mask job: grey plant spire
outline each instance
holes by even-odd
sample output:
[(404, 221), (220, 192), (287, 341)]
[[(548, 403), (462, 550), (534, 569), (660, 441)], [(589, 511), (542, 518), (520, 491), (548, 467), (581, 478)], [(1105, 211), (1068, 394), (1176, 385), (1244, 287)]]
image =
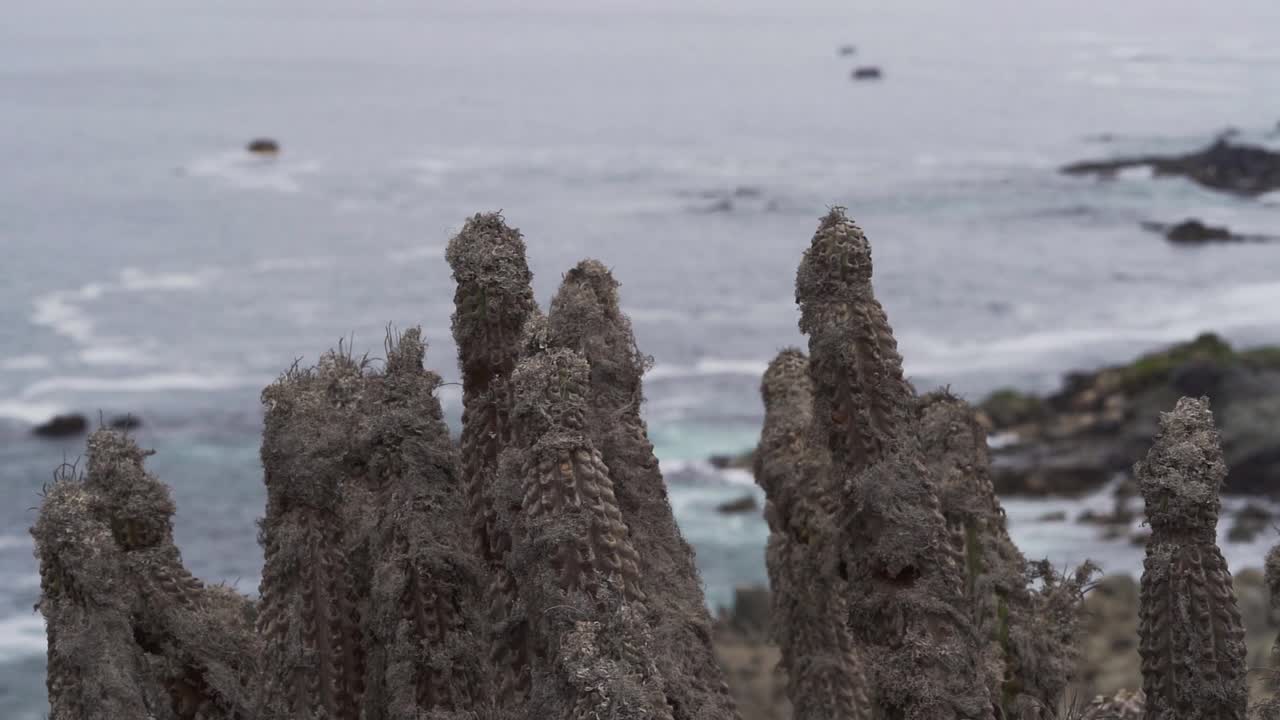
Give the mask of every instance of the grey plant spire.
[(771, 362), (760, 385), (766, 416), (754, 462), (755, 479), (765, 490), (768, 500), (765, 514), (771, 529), (766, 555), (772, 598), (771, 631), (781, 650), (781, 664), (787, 671), (789, 680), (787, 688), (796, 720), (871, 720), (873, 711), (864, 668), (847, 626), (846, 588), (836, 574), (831, 551), (838, 539), (831, 511), (830, 468), (825, 451), (816, 452), (810, 443), (813, 397), (807, 357), (797, 349), (785, 349)]
[(646, 590), (650, 624), (658, 646), (683, 648), (681, 652), (663, 653), (657, 657), (675, 720), (726, 720), (738, 714), (711, 646), (711, 624), (692, 551), (677, 527), (660, 469), (641, 414), (642, 378), (649, 361), (637, 348), (630, 321), (620, 308), (617, 282), (602, 262), (586, 259), (567, 272), (551, 304), (545, 328), (549, 344), (579, 352), (588, 364), (587, 409), (591, 439), (609, 470), (623, 518), (629, 527), (641, 584)]
[(525, 323), (538, 315), (520, 231), (507, 226), (499, 213), (473, 215), (449, 244), (446, 255), (456, 283), (455, 304), (452, 327), (458, 350), (463, 383), (462, 476), (477, 548), (490, 576), (488, 597), (492, 630), (492, 659), (499, 686), (500, 702), (517, 708), (529, 690), (528, 666), (530, 662), (527, 619), (523, 616), (518, 587), (504, 565), (504, 556), (512, 550), (510, 536), (497, 521), (499, 509), (494, 506), (493, 492), (500, 453), (510, 441), (510, 392), (508, 380), (523, 351), (522, 339)]
[(1147, 458), (1134, 467), (1152, 533), (1147, 545), (1141, 585), (1140, 644), (1147, 720), (1244, 720), (1247, 705), (1246, 656), (1243, 626), (1228, 568), (1215, 540), (1220, 504), (1219, 494), (1227, 471), (1207, 399), (1181, 398), (1172, 412), (1161, 414), (1159, 433)]
[(587, 408), (588, 364), (573, 350), (550, 350), (522, 361), (512, 378), (514, 445), (503, 454), (501, 482), (497, 495), (500, 522), (508, 525), (514, 544), (506, 565), (521, 587), (521, 600), (527, 605), (533, 662), (528, 717), (671, 720), (672, 713), (655, 657), (657, 653), (685, 651), (656, 645), (647, 623), (643, 591), (627, 524), (623, 521), (607, 466), (590, 439)]
[(938, 501), (936, 481), (922, 458), (916, 426), (914, 394), (903, 373), (901, 357), (885, 314), (872, 289), (871, 247), (861, 229), (847, 218), (841, 208), (834, 208), (821, 222), (797, 272), (796, 297), (801, 309), (800, 327), (809, 337), (810, 374), (814, 385), (814, 445), (829, 448), (833, 476), (839, 487), (842, 521), (839, 527), (843, 574), (849, 589), (849, 628), (864, 653), (879, 714), (884, 718), (992, 719), (992, 701), (981, 673), (983, 648), (963, 602), (961, 566), (948, 535)]

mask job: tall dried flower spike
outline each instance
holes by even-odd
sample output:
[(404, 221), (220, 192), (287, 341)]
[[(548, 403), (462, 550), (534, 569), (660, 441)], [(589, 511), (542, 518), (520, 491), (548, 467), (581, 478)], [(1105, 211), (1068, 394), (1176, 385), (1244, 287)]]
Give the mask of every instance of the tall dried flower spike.
[(711, 646), (710, 620), (692, 551), (675, 522), (664, 481), (641, 413), (643, 376), (649, 361), (637, 348), (629, 319), (620, 309), (617, 281), (601, 262), (585, 259), (568, 272), (551, 303), (546, 329), (549, 345), (579, 351), (589, 364), (588, 411), (592, 442), (600, 451), (613, 480), (621, 513), (629, 528), (635, 556), (626, 561), (638, 565), (655, 641), (661, 647), (683, 648), (681, 652), (664, 653), (657, 657), (675, 720), (698, 719), (713, 720), (737, 717), (733, 702)]
[(388, 340), (386, 372), (367, 375), (362, 414), (370, 432), (362, 436), (369, 448), (363, 470), (369, 485), (376, 489), (377, 526), (372, 554), (375, 564), (364, 633), (369, 652), (364, 719), (373, 720), (420, 717), (424, 713), (468, 713), (490, 701), (483, 665), (485, 652), (478, 644), (483, 621), (478, 612), (481, 571), (466, 535), (465, 507), (457, 467), (457, 451), (450, 439), (435, 391), (441, 383), (439, 376), (423, 368), (425, 349), (417, 327)]
[(40, 568), (42, 594), (37, 607), (45, 617), (48, 643), (47, 686), (52, 720), (112, 720), (125, 717), (147, 717), (149, 707), (162, 697), (148, 682), (148, 661), (134, 639), (130, 616), (133, 597), (122, 553), (115, 546), (110, 527), (93, 513), (94, 500), (80, 481), (68, 477), (54, 482), (47, 490), (33, 531)]
[(885, 314), (872, 290), (870, 246), (861, 230), (836, 207), (823, 219), (797, 272), (797, 300), (801, 308), (800, 328), (809, 335), (810, 374), (814, 384), (813, 442), (830, 450), (832, 471), (840, 489), (842, 525), (838, 528), (844, 575), (849, 587), (849, 627), (864, 656), (880, 716), (887, 718), (972, 719), (993, 717), (993, 707), (981, 668), (984, 648), (963, 603), (961, 565), (948, 536), (933, 477), (920, 452), (913, 391), (903, 375), (901, 358)]
[(265, 550), (257, 626), (262, 645), (260, 694), (257, 717), (265, 720), (315, 716), (335, 719), (356, 718), (363, 694), (364, 672), (356, 594), (344, 550), (344, 525), (341, 510), (344, 482), (358, 469), (359, 455), (353, 451), (353, 439), (359, 435), (358, 418), (364, 384), (360, 363), (340, 352), (329, 352), (314, 369), (294, 369), (262, 392), (266, 413), (262, 449), (267, 495), (266, 515), (260, 524), (259, 540)]
[(766, 555), (772, 598), (771, 630), (781, 649), (781, 665), (788, 671), (788, 693), (796, 720), (870, 720), (873, 711), (861, 662), (848, 631), (844, 588), (824, 557), (836, 541), (835, 528), (827, 508), (830, 494), (825, 486), (829, 476), (825, 449), (814, 451), (807, 439), (812, 420), (812, 389), (806, 356), (797, 349), (785, 349), (772, 361), (764, 374), (761, 390), (766, 416), (754, 462), (755, 479), (765, 490), (768, 499), (766, 513), (771, 529)]
[(504, 557), (511, 549), (510, 537), (499, 526), (492, 494), (501, 450), (510, 442), (508, 379), (523, 351), (524, 325), (538, 314), (525, 255), (525, 244), (518, 230), (508, 227), (498, 213), (474, 215), (450, 242), (446, 254), (456, 283), (455, 304), (452, 327), (463, 377), (462, 476), (478, 554), (489, 568), (491, 586), (487, 593), (495, 636), (492, 640), (492, 659), (498, 673), (500, 701), (517, 707), (528, 690), (529, 653), (526, 622), (522, 616), (518, 589), (504, 566)]
[(529, 717), (617, 720), (647, 718), (670, 720), (672, 715), (654, 657), (657, 652), (680, 653), (686, 648), (655, 645), (648, 628), (636, 568), (626, 560), (634, 554), (607, 468), (589, 436), (587, 363), (575, 351), (552, 350), (522, 361), (512, 379), (515, 397), (512, 414), (515, 444), (503, 454), (499, 506), (503, 509), (519, 504), (514, 513), (499, 513), (516, 541), (506, 563), (520, 584), (522, 601), (527, 604), (534, 652), (533, 689), (527, 710)]
[(1152, 533), (1148, 541), (1141, 584), (1139, 642), (1148, 720), (1244, 720), (1247, 700), (1246, 657), (1243, 627), (1228, 568), (1215, 540), (1220, 505), (1219, 493), (1227, 471), (1207, 399), (1181, 398), (1172, 412), (1161, 415), (1159, 432), (1146, 459), (1134, 467)]

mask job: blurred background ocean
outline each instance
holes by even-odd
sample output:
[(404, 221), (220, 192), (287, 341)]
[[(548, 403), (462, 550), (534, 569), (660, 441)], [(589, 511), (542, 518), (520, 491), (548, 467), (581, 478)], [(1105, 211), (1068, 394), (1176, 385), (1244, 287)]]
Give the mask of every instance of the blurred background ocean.
[[(453, 288), (442, 249), (470, 213), (499, 209), (526, 237), (538, 300), (546, 303), (564, 270), (583, 257), (599, 257), (614, 269), (642, 349), (654, 356), (646, 413), (681, 525), (696, 548), (711, 604), (727, 604), (735, 584), (763, 581), (764, 523), (754, 515), (718, 516), (716, 504), (755, 490), (746, 472), (713, 470), (706, 457), (752, 447), (760, 426), (759, 375), (778, 348), (800, 342), (793, 299), (794, 267), (827, 206), (844, 204), (874, 242), (877, 285), (917, 388), (945, 385), (974, 400), (999, 385), (1048, 391), (1064, 371), (1107, 363), (1211, 329), (1240, 344), (1280, 341), (1280, 255), (1263, 243), (1192, 249), (1171, 246), (1138, 224), (1197, 216), (1247, 234), (1276, 231), (1280, 196), (1243, 199), (1136, 171), (1108, 183), (1059, 175), (1058, 166), (1081, 158), (1197, 149), (1230, 125), (1252, 143), (1280, 143), (1280, 4), (1267, 0), (1212, 3), (978, 0), (970, 3), (742, 0), (332, 2), (70, 2), (6, 3), (0, 23), (0, 492), (0, 718), (36, 718), (44, 709), (42, 618), (31, 610), (40, 586), (28, 533), (41, 486), (59, 463), (81, 456), (84, 440), (34, 440), (29, 428), (60, 411), (140, 416), (139, 442), (158, 451), (148, 466), (175, 489), (178, 543), (195, 573), (255, 593), (261, 559), (253, 523), (262, 511), (258, 391), (297, 358), (309, 363), (340, 339), (377, 357), (387, 324), (424, 327), (430, 364), (450, 382), (458, 379), (449, 326)], [(1026, 553), (1062, 564), (1091, 556), (1111, 572), (1139, 569), (1142, 550), (1071, 524), (1043, 525), (1033, 520), (1066, 501), (1007, 501), (1015, 537)], [(1273, 536), (1227, 549), (1232, 567), (1257, 564)], [(280, 140), (279, 158), (252, 158), (242, 145), (260, 134)], [(880, 65), (881, 82), (851, 83), (853, 64)], [(458, 386), (440, 391), (452, 424), (461, 412)], [(1105, 493), (1083, 501), (1107, 507)]]

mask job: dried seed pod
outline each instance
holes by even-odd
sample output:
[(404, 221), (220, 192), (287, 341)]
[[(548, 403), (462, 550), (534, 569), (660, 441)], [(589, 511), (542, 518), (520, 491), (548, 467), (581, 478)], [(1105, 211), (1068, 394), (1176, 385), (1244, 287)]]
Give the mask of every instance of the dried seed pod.
[(849, 588), (848, 625), (864, 656), (879, 714), (889, 718), (993, 718), (993, 707), (981, 669), (984, 648), (963, 601), (960, 560), (952, 547), (936, 494), (936, 482), (925, 463), (919, 445), (914, 392), (903, 376), (901, 360), (887, 319), (872, 290), (870, 246), (861, 230), (836, 207), (823, 219), (797, 272), (797, 300), (801, 307), (800, 328), (809, 335), (810, 374), (814, 384), (813, 444), (830, 449), (831, 470), (840, 489), (842, 569)]
[(1215, 539), (1220, 504), (1219, 493), (1227, 471), (1207, 399), (1181, 398), (1172, 412), (1162, 414), (1159, 433), (1147, 458), (1134, 467), (1152, 533), (1147, 545), (1142, 578), (1139, 633), (1146, 704), (1145, 717), (1151, 720), (1244, 720), (1247, 700), (1244, 631), (1228, 568)]
[(523, 351), (523, 330), (529, 319), (537, 314), (525, 252), (525, 245), (518, 230), (508, 227), (498, 213), (473, 215), (450, 243), (446, 254), (456, 282), (453, 328), (463, 379), (463, 416), (461, 470), (477, 548), (489, 571), (490, 618), (495, 634), (492, 640), (492, 658), (499, 681), (499, 699), (503, 704), (518, 707), (529, 690), (527, 624), (521, 616), (518, 588), (504, 567), (504, 556), (511, 551), (510, 539), (499, 525), (493, 495), (500, 452), (510, 441), (508, 378)]
[(650, 361), (638, 350), (630, 322), (620, 307), (616, 280), (601, 262), (586, 259), (569, 271), (552, 301), (548, 320), (536, 325), (546, 337), (544, 344), (579, 351), (589, 364), (588, 410), (591, 439), (600, 452), (611, 476), (623, 518), (630, 529), (630, 542), (636, 554), (627, 561), (637, 564), (655, 641), (661, 646), (682, 648), (681, 652), (663, 653), (657, 659), (676, 720), (736, 718), (733, 701), (711, 647), (710, 620), (693, 554), (675, 522), (664, 482), (640, 409), (643, 400), (642, 377)]
[(796, 720), (870, 720), (873, 709), (862, 664), (849, 633), (844, 588), (827, 557), (836, 540), (835, 526), (825, 506), (831, 494), (825, 486), (830, 476), (825, 449), (813, 450), (807, 439), (812, 420), (812, 391), (807, 358), (797, 349), (785, 349), (772, 361), (764, 374), (761, 391), (765, 406), (765, 421), (754, 461), (755, 479), (766, 491), (771, 532), (765, 554), (772, 593), (771, 632), (781, 648), (781, 665), (788, 671), (788, 693)]
[[(672, 719), (672, 714), (655, 661), (655, 652), (684, 652), (684, 648), (655, 646), (648, 625), (628, 530), (620, 512), (609, 472), (589, 436), (587, 408), (587, 363), (574, 351), (552, 350), (522, 361), (512, 379), (515, 400), (512, 413), (515, 445), (504, 453), (498, 498), (499, 522), (506, 523), (515, 542), (506, 564), (519, 583), (530, 622), (530, 638), (535, 648), (531, 695), (527, 710), (529, 717)], [(519, 509), (508, 514), (500, 512), (518, 501)]]

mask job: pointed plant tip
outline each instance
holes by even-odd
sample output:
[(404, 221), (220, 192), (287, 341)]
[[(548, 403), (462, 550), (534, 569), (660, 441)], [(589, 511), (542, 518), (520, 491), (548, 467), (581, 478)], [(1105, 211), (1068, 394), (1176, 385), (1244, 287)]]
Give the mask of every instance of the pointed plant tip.
[(461, 231), (449, 241), (446, 251), (446, 258), (459, 283), (494, 276), (500, 277), (510, 272), (528, 274), (525, 256), (525, 246), (522, 235), (518, 229), (508, 227), (499, 213), (476, 214), (466, 221)]
[(776, 399), (798, 391), (811, 392), (811, 381), (808, 374), (809, 369), (808, 358), (804, 352), (795, 347), (787, 347), (780, 351), (768, 365), (762, 377), (760, 389), (761, 395), (767, 409)]
[(855, 298), (861, 298), (868, 292), (873, 272), (870, 243), (861, 229), (844, 215), (842, 208), (835, 208), (822, 219), (809, 247), (805, 252), (797, 272), (796, 297), (798, 303), (847, 302)]
[(1171, 528), (1212, 528), (1216, 526), (1221, 503), (1219, 495), (1227, 470), (1207, 398), (1196, 399), (1184, 397), (1177, 404), (1174, 410), (1161, 415), (1159, 432), (1147, 457), (1135, 467), (1139, 488), (1145, 500), (1149, 521), (1154, 529)]
[(389, 376), (418, 375), (424, 371), (424, 366), (426, 346), (422, 338), (421, 328), (416, 326), (397, 335), (389, 326), (386, 344), (386, 372)]

